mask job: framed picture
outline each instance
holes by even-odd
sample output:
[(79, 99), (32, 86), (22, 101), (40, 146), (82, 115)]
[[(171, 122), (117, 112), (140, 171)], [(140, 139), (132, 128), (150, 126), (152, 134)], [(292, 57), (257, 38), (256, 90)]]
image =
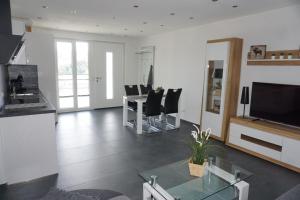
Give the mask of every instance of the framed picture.
[(249, 59), (265, 59), (266, 55), (266, 45), (254, 45), (250, 47), (250, 52)]

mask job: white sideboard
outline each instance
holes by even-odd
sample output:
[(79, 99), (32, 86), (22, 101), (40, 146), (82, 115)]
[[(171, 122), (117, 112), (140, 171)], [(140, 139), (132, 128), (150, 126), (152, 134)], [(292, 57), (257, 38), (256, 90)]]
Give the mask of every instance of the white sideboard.
[(250, 119), (236, 118), (231, 118), (229, 130), (229, 134), (227, 140), (227, 144), (232, 147), (236, 148), (252, 155), (262, 158), (280, 165), (298, 172), (300, 172), (300, 158), (299, 154), (300, 150), (300, 130), (293, 128), (269, 122), (263, 121), (254, 121)]

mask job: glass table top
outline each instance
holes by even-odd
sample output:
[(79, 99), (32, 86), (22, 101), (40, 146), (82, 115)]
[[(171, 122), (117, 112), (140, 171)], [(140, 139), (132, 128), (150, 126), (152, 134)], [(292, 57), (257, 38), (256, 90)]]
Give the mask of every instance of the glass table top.
[[(152, 187), (160, 193), (161, 193), (160, 189), (162, 188), (171, 196), (176, 199), (186, 200), (219, 199), (233, 199), (237, 196), (236, 192), (232, 186), (237, 183), (250, 177), (253, 174), (248, 171), (217, 157), (210, 158), (205, 170), (204, 176), (200, 177), (191, 176), (189, 172), (188, 161), (189, 160), (185, 160), (174, 163), (147, 171), (141, 172), (140, 175), (145, 181), (150, 183)], [(152, 184), (156, 176), (156, 184)]]

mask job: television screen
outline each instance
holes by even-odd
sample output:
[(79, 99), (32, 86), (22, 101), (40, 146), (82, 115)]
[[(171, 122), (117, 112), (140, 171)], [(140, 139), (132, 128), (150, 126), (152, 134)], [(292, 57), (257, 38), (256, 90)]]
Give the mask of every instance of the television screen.
[(300, 86), (294, 85), (275, 84), (254, 82), (252, 86), (252, 90), (250, 110), (250, 116), (263, 119), (286, 124), (300, 127)]

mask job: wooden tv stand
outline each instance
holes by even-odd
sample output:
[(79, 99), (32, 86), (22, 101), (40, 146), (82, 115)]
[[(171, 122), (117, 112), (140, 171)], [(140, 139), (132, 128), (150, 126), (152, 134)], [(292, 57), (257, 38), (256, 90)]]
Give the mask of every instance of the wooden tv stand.
[(232, 147), (261, 158), (280, 165), (300, 173), (300, 156), (298, 156), (300, 152), (300, 129), (295, 128), (274, 123), (261, 120), (255, 120), (248, 118), (234, 117), (230, 119), (229, 133), (227, 137), (226, 144)]

